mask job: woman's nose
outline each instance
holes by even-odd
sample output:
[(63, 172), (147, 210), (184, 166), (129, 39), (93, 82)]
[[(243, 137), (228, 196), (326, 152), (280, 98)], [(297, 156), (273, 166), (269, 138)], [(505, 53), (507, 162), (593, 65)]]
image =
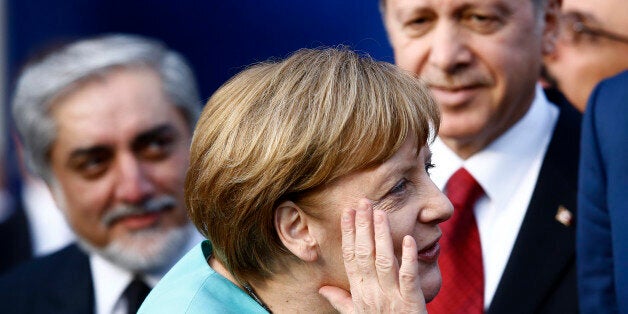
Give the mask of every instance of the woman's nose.
[(445, 194), (432, 182), (430, 182), (429, 190), (427, 195), (429, 203), (426, 209), (421, 212), (419, 217), (422, 222), (427, 223), (434, 224), (438, 224), (443, 222), (447, 220), (452, 216), (454, 209), (452, 204)]

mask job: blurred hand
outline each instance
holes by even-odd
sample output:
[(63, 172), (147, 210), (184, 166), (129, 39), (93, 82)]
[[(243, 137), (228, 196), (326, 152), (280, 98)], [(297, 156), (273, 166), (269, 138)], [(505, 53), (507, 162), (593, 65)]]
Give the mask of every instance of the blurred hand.
[(420, 280), (418, 272), (417, 249), (415, 240), (409, 235), (404, 237), (402, 248), (402, 260), (400, 266), (395, 255), (389, 224), (386, 213), (380, 210), (373, 210), (369, 200), (360, 200), (357, 210), (348, 209), (343, 212), (341, 221), (343, 258), (350, 285), (350, 292), (335, 286), (324, 286), (318, 290), (340, 313), (427, 313), (423, 294), (420, 285)]

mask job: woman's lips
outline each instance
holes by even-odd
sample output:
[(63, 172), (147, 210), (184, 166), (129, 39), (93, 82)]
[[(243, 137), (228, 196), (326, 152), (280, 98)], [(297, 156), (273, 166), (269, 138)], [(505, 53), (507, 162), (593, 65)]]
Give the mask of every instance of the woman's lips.
[(433, 244), (423, 249), (418, 252), (418, 259), (424, 262), (431, 263), (433, 263), (437, 261), (440, 253), (440, 246), (437, 240)]

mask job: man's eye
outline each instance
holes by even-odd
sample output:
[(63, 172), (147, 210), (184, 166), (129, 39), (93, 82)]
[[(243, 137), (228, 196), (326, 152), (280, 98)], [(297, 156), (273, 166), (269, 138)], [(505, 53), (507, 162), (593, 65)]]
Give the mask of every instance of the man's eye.
[(172, 145), (173, 140), (169, 137), (158, 137), (160, 138), (155, 138), (144, 143), (140, 150), (140, 154), (145, 158), (150, 159), (159, 159), (164, 158), (169, 155)]
[(147, 143), (147, 144), (144, 148), (142, 155), (149, 158), (156, 158), (161, 156), (164, 154), (166, 145), (164, 142), (158, 141), (153, 141), (149, 143)]
[(76, 166), (77, 171), (85, 178), (94, 178), (105, 172), (107, 168), (107, 159), (102, 156), (94, 156), (85, 159), (77, 163)]
[(407, 21), (404, 25), (404, 27), (408, 35), (409, 36), (414, 37), (421, 36), (427, 33), (433, 23), (435, 17), (428, 15), (420, 16), (411, 19)]
[(484, 23), (488, 22), (492, 20), (490, 17), (482, 15), (477, 14), (473, 14), (470, 16), (470, 20), (471, 20), (478, 23)]
[(477, 14), (474, 13), (463, 16), (463, 20), (468, 27), (473, 30), (482, 33), (491, 33), (499, 29), (501, 25), (500, 19), (496, 16), (485, 14)]
[(593, 31), (591, 27), (581, 24), (580, 27), (574, 30), (573, 41), (577, 43), (584, 42), (590, 43), (592, 44), (596, 43), (600, 41), (600, 35), (594, 31)]
[(424, 17), (418, 17), (420, 18), (416, 18), (412, 20), (411, 20), (409, 24), (412, 25), (422, 25), (427, 23), (428, 21), (428, 19)]

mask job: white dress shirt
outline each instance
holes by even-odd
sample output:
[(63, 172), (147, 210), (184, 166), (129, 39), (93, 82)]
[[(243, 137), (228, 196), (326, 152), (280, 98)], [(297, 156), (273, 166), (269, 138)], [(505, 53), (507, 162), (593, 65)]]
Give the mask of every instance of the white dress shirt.
[[(123, 269), (98, 255), (91, 253), (89, 256), (94, 288), (95, 314), (126, 314), (126, 300), (123, 296), (123, 292), (133, 279), (134, 273), (127, 270)], [(185, 250), (182, 251), (181, 257), (204, 239), (196, 230), (192, 225), (189, 227), (194, 229), (191, 233), (193, 236), (187, 241)], [(147, 275), (143, 275), (142, 277), (147, 285), (154, 287), (167, 271), (166, 269), (164, 273)]]
[(72, 230), (69, 226), (61, 210), (57, 208), (50, 191), (44, 181), (40, 179), (28, 177), (24, 179), (22, 194), (24, 209), (28, 220), (32, 246), (34, 256), (41, 256), (49, 254), (58, 250), (66, 246), (75, 240), (75, 236)]
[(489, 307), (513, 247), (535, 187), (545, 153), (549, 144), (559, 113), (559, 109), (550, 104), (541, 88), (537, 85), (533, 102), (525, 116), (503, 134), (482, 150), (465, 160), (461, 159), (438, 138), (431, 146), (432, 160), (436, 166), (431, 172), (432, 180), (443, 190), (447, 181), (456, 170), (463, 167), (469, 171), (487, 193), (475, 203), (474, 212), (478, 225), (482, 251), (485, 284), (484, 289), (484, 309)]

